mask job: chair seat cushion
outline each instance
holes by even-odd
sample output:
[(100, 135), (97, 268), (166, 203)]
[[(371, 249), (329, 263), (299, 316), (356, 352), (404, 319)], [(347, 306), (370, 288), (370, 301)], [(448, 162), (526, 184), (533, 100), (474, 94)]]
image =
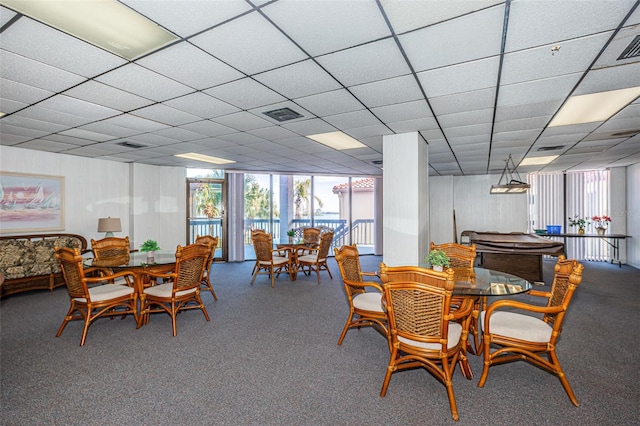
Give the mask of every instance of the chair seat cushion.
[[(172, 293), (173, 283), (166, 283), (158, 285), (147, 288), (143, 291), (146, 295), (163, 298), (170, 298)], [(183, 296), (196, 291), (196, 286), (186, 290), (178, 291), (176, 294), (177, 297)]]
[[(134, 289), (128, 286), (119, 284), (106, 284), (93, 287), (89, 288), (89, 295), (92, 301), (96, 302), (109, 300), (132, 294), (134, 291)], [(82, 302), (86, 302), (86, 298), (75, 298), (76, 301)]]
[[(454, 322), (449, 322), (448, 327), (448, 341), (447, 348), (449, 349), (457, 345), (460, 339), (462, 332), (462, 328), (461, 324)], [(398, 340), (403, 343), (420, 348), (437, 351), (442, 348), (442, 344), (420, 342), (398, 336)]]
[[(538, 342), (542, 343), (550, 341), (552, 333), (552, 327), (540, 319), (532, 316), (512, 312), (494, 311), (490, 317), (489, 329), (490, 333), (502, 336), (533, 342)], [(481, 323), (484, 323), (485, 312), (481, 312)]]
[(352, 298), (353, 306), (357, 309), (378, 312), (385, 312), (381, 302), (382, 295), (381, 293), (372, 291), (372, 292), (361, 293)]
[[(289, 262), (289, 259), (285, 257), (277, 256), (273, 256), (273, 264), (276, 265), (281, 265), (285, 264)], [(269, 261), (260, 261), (260, 264), (263, 265), (269, 265), (272, 263)]]
[(325, 259), (323, 258), (319, 258), (318, 259), (316, 255), (304, 255), (298, 257), (298, 262), (315, 263), (321, 263), (325, 261)]

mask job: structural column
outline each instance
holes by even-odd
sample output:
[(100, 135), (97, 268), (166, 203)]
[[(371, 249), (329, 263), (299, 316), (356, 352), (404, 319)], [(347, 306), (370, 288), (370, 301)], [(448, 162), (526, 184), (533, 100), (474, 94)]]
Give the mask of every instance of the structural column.
[(428, 156), (428, 145), (417, 132), (403, 134), (383, 136), (383, 245), (384, 249), (383, 260), (388, 266), (420, 265), (428, 252), (429, 237), (428, 233), (429, 225)]

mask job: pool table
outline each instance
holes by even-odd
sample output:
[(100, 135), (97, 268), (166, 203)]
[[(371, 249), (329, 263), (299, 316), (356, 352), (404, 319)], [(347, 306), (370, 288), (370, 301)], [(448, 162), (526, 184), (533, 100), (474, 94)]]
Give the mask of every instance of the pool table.
[(482, 267), (509, 273), (520, 277), (532, 282), (543, 282), (542, 255), (558, 256), (564, 253), (564, 243), (555, 241), (532, 234), (514, 232), (508, 233), (465, 231), (461, 235), (469, 238), (469, 242), (476, 245), (476, 252), (480, 254), (480, 263)]

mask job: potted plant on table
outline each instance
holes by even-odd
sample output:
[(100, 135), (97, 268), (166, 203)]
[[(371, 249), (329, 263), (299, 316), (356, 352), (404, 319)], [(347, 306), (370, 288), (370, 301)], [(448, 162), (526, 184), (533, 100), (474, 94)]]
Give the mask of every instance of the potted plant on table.
[(289, 243), (293, 243), (293, 237), (295, 236), (295, 232), (292, 228), (290, 231), (289, 229), (286, 233), (288, 237)]
[(428, 255), (426, 260), (432, 267), (436, 271), (442, 272), (445, 267), (449, 267), (450, 263), (449, 259), (446, 254), (443, 250), (431, 250)]
[(587, 218), (579, 218), (577, 214), (572, 218), (570, 217), (568, 218), (570, 227), (571, 226), (578, 226), (578, 234), (582, 235), (585, 233), (585, 229), (586, 225), (590, 224), (589, 219)]
[(604, 235), (606, 231), (608, 225), (611, 221), (611, 217), (604, 215), (600, 216), (594, 216), (590, 219), (593, 221), (598, 235)]
[(156, 241), (149, 239), (142, 243), (140, 247), (140, 251), (145, 252), (147, 252), (147, 260), (149, 263), (153, 262), (154, 258), (154, 252), (160, 250), (160, 247)]

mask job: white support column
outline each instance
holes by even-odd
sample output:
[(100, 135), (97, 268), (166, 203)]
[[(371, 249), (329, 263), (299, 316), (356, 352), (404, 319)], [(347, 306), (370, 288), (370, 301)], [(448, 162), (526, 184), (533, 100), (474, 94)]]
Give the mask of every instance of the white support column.
[(417, 265), (422, 263), (428, 251), (429, 237), (428, 232), (429, 226), (428, 157), (428, 146), (416, 131), (411, 133), (383, 136), (383, 183), (384, 187), (383, 196), (384, 203), (383, 224), (383, 260), (388, 266)]

